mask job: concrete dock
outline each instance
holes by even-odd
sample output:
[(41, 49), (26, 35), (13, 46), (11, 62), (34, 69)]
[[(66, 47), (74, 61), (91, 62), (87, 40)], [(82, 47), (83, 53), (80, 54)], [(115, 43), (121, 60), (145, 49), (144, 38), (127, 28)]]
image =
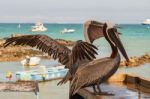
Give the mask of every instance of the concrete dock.
[(69, 98), (72, 99), (144, 99), (142, 98), (146, 99), (150, 99), (150, 80), (142, 78), (136, 77), (135, 75), (127, 74), (116, 74), (114, 75), (108, 80), (109, 81), (101, 85), (101, 87), (102, 91), (107, 92), (112, 94), (114, 95), (107, 95), (109, 96), (103, 95), (96, 95), (93, 93), (93, 89), (91, 87), (83, 89), (82, 89), (75, 95)]

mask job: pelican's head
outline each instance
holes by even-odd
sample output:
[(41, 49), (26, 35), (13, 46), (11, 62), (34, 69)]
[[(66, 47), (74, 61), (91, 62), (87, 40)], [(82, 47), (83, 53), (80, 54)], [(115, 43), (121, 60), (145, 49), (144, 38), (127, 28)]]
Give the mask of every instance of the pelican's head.
[[(93, 43), (93, 41), (99, 38), (104, 37), (103, 30), (104, 25), (105, 23), (104, 22), (100, 22), (93, 20), (89, 20), (85, 22), (84, 25), (84, 35), (86, 42), (91, 43)], [(114, 25), (109, 23), (115, 31), (117, 31), (117, 27)], [(119, 34), (121, 33), (116, 32)]]
[(112, 43), (110, 44), (112, 44), (118, 48), (128, 62), (129, 60), (125, 50), (119, 37), (119, 34), (122, 34), (118, 32), (117, 29), (116, 25), (113, 24), (109, 22), (105, 23), (92, 20), (88, 20), (90, 21), (86, 21), (84, 25), (84, 36), (86, 41), (90, 43), (93, 43), (93, 41), (101, 37), (104, 37), (104, 35), (106, 39)]
[(104, 23), (92, 20), (89, 20), (85, 22), (84, 25), (84, 35), (86, 42), (91, 43), (93, 43), (93, 41), (99, 38), (104, 36), (103, 33), (103, 29)]

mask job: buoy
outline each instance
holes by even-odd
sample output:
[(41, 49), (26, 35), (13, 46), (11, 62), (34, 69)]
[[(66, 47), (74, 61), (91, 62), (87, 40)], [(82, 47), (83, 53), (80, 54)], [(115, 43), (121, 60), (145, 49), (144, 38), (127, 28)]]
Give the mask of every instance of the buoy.
[(6, 74), (6, 78), (9, 80), (11, 80), (12, 76), (12, 72), (10, 71), (9, 70)]

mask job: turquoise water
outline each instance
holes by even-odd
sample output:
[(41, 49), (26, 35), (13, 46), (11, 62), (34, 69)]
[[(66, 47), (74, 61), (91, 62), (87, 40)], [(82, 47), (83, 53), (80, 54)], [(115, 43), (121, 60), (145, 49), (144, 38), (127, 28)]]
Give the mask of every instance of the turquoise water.
[[(6, 81), (6, 78), (5, 77), (7, 72), (10, 71), (13, 73), (13, 79), (11, 80), (15, 81), (16, 80), (15, 76), (15, 72), (18, 71), (31, 70), (38, 69), (39, 66), (34, 66), (29, 68), (27, 67), (22, 66), (20, 62), (21, 61), (17, 61), (13, 62), (0, 62), (0, 68), (1, 66), (0, 73), (0, 81)], [(48, 69), (50, 67), (59, 65), (59, 63), (58, 62), (51, 59), (52, 60), (46, 60), (42, 59), (39, 65), (42, 66), (42, 65), (47, 67)]]
[[(32, 32), (30, 31), (31, 27), (35, 24), (30, 24), (24, 23), (20, 24), (21, 26), (22, 27), (18, 28), (19, 23), (0, 23), (0, 38), (8, 37), (9, 36), (14, 33), (17, 34), (45, 34), (52, 37), (53, 38), (59, 38), (69, 40), (75, 40), (73, 41), (80, 40), (84, 40), (83, 31), (83, 25), (81, 24), (44, 24), (47, 29), (48, 27), (48, 31), (44, 32)], [(121, 27), (117, 30), (123, 34), (121, 35), (120, 36), (122, 41), (129, 56), (138, 56), (146, 53), (150, 53), (150, 45), (149, 47), (150, 41), (150, 28), (147, 27), (150, 27), (146, 25), (134, 24), (122, 24), (118, 26)], [(94, 43), (98, 48), (99, 46), (99, 50), (100, 54), (102, 52), (101, 56), (105, 56), (110, 54), (110, 49), (108, 44), (106, 40), (104, 39), (99, 39), (94, 42)], [(70, 33), (62, 34), (59, 32), (65, 28), (70, 28), (75, 29), (75, 31), (74, 33)]]
[[(44, 24), (44, 25), (48, 30), (49, 31), (43, 32), (31, 32), (30, 30), (32, 25), (33, 26), (35, 25), (30, 23), (31, 24), (23, 23), (19, 25), (22, 27), (18, 28), (18, 25), (20, 24), (16, 23), (0, 23), (0, 38), (7, 37), (14, 33), (21, 34), (45, 34), (54, 38), (60, 38), (70, 40), (75, 40), (84, 39), (83, 34), (83, 25), (81, 24)], [(148, 28), (149, 26), (137, 24), (122, 24), (120, 25), (119, 26), (119, 31), (123, 34), (122, 37), (125, 37), (127, 39), (133, 39), (138, 38), (142, 39), (150, 37), (150, 28)], [(62, 34), (59, 32), (65, 28), (71, 28), (75, 29), (75, 32), (73, 33)]]
[[(31, 32), (30, 29), (31, 31), (31, 26), (34, 26), (34, 24), (20, 24), (20, 27), (19, 29), (18, 26), (19, 24), (15, 23), (7, 24), (1, 23), (0, 26), (0, 36), (1, 38), (10, 36), (10, 35), (14, 33), (17, 34), (45, 34), (54, 38), (58, 38), (67, 39), (74, 40), (83, 39), (83, 36), (81, 36), (82, 32), (82, 24), (44, 24), (44, 25), (48, 30), (45, 32)], [(61, 31), (65, 28), (72, 28), (76, 30), (76, 32), (75, 33), (61, 34), (60, 31)], [(71, 38), (72, 37), (74, 38)]]
[[(35, 25), (33, 24), (21, 24), (21, 28), (17, 28), (18, 24), (4, 24), (0, 23), (0, 38), (8, 37), (9, 36), (14, 33), (19, 34), (45, 34), (54, 38), (59, 38), (69, 40), (75, 40), (73, 41), (80, 40), (78, 39), (84, 40), (83, 31), (83, 25), (81, 24), (45, 24), (45, 27), (49, 28), (48, 29), (48, 31), (44, 32), (30, 32), (31, 26)], [(150, 29), (148, 29), (148, 26), (138, 25), (135, 24), (131, 25), (127, 24), (123, 24), (119, 26), (119, 30), (122, 34), (120, 36), (126, 50), (129, 56), (137, 56), (142, 55), (146, 53), (150, 53)], [(39, 84), (40, 90), (40, 99), (46, 99), (50, 97), (53, 99), (59, 99), (60, 97), (63, 99), (67, 99), (68, 97), (68, 90), (69, 86), (67, 85), (60, 86), (56, 86), (57, 81), (53, 81), (51, 82), (41, 83)], [(13, 77), (12, 81), (15, 81), (15, 72), (18, 71), (29, 70), (26, 68), (22, 67), (20, 61), (15, 61), (17, 62), (0, 62), (0, 81), (6, 81), (5, 77), (7, 72), (10, 71), (13, 73)], [(144, 77), (148, 79), (150, 78), (150, 70), (149, 68), (150, 64), (146, 64), (139, 67), (129, 68), (121, 68), (117, 71), (120, 72), (125, 72), (132, 73), (139, 76)], [(109, 45), (106, 40), (103, 38), (95, 41), (94, 44), (95, 45), (99, 48), (98, 53), (99, 51), (99, 55), (96, 57), (100, 57), (109, 56), (111, 50)], [(14, 97), (17, 95), (16, 99), (27, 99), (25, 98), (32, 99), (36, 96), (32, 93), (1, 93), (0, 96), (1, 98), (10, 99), (10, 97)], [(44, 65), (47, 67), (49, 67), (58, 65), (58, 62), (53, 60), (42, 60), (40, 64), (40, 65)], [(62, 34), (59, 32), (65, 28), (72, 28), (76, 30), (74, 33)], [(39, 68), (37, 67), (33, 67), (32, 69)]]
[(140, 77), (148, 79), (150, 78), (150, 64), (145, 64), (137, 67), (123, 68), (119, 68), (118, 71), (120, 73), (128, 73), (133, 74)]

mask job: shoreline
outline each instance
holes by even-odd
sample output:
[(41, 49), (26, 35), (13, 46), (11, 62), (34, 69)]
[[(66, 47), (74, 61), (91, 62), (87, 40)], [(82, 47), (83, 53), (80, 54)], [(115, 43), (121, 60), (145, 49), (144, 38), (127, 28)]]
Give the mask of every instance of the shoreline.
[(122, 60), (120, 63), (120, 67), (135, 67), (148, 63), (150, 63), (150, 54), (146, 53), (147, 54), (143, 54), (143, 55), (138, 57), (136, 56), (131, 57), (129, 58), (130, 62), (125, 61), (127, 60)]
[[(5, 43), (5, 39), (1, 39), (0, 42), (0, 62), (18, 61), (19, 61), (25, 58), (26, 55), (27, 57), (27, 55), (32, 57), (33, 56), (37, 56), (43, 59), (50, 59), (51, 57), (47, 55), (47, 54), (35, 49), (28, 46), (9, 46), (5, 48), (3, 46), (4, 41)], [(126, 62), (125, 60), (122, 60), (120, 64), (120, 67), (135, 67), (146, 63), (150, 63), (150, 53), (146, 53), (146, 54), (141, 55), (143, 56), (136, 57), (138, 56), (133, 56), (129, 58), (130, 60), (130, 62)], [(56, 41), (63, 45), (68, 47), (72, 47), (73, 46), (75, 42), (73, 41), (61, 39), (56, 39)]]

